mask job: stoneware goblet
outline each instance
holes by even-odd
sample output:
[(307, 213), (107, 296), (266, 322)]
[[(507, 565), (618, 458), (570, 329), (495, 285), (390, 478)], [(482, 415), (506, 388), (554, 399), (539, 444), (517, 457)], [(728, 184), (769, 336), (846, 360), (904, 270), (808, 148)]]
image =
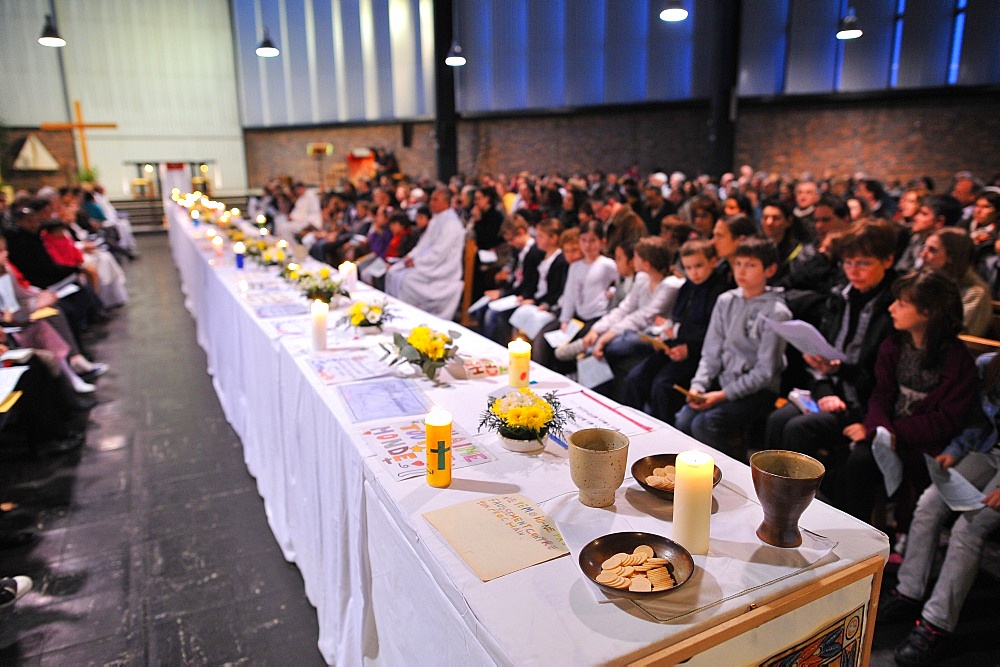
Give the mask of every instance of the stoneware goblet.
[(585, 505), (591, 507), (606, 507), (614, 504), (615, 492), (623, 482), (626, 473), (629, 441), (627, 437), (619, 432), (607, 429), (591, 428), (578, 430), (569, 436), (569, 456), (571, 477), (574, 483), (579, 489), (579, 499)]
[(811, 457), (794, 451), (778, 450), (765, 450), (757, 452), (750, 457), (750, 463), (754, 487), (764, 513), (764, 520), (756, 530), (756, 534), (764, 543), (785, 548), (797, 547), (803, 542), (798, 526), (799, 519), (814, 497), (825, 472), (823, 464)]

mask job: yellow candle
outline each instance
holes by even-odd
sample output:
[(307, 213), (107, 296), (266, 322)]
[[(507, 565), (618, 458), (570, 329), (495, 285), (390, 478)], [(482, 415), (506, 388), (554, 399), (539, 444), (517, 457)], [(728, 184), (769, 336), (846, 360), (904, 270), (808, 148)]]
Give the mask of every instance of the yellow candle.
[(710, 455), (699, 451), (686, 451), (677, 455), (673, 513), (673, 539), (693, 554), (704, 555), (708, 553), (714, 469), (714, 460)]
[(425, 418), (426, 434), (426, 478), (429, 485), (440, 488), (449, 487), (452, 478), (451, 469), (452, 418), (451, 413), (437, 406), (433, 406)]
[(221, 257), (222, 255), (224, 242), (221, 236), (214, 236), (212, 239), (212, 244), (215, 250), (215, 257)]
[(313, 349), (318, 351), (327, 349), (327, 320), (329, 309), (328, 304), (319, 300), (314, 300), (311, 307), (312, 323), (312, 339)]
[(509, 359), (509, 385), (515, 388), (519, 388), (528, 386), (530, 382), (530, 373), (531, 345), (520, 338), (508, 343)]

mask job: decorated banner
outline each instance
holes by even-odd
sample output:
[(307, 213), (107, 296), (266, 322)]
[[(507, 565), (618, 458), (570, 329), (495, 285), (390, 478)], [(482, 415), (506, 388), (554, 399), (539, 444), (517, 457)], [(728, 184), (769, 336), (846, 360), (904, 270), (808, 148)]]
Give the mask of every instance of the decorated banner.
[[(426, 446), (425, 429), (422, 416), (386, 425), (373, 426), (364, 430), (361, 435), (375, 453), (388, 473), (398, 481), (425, 474), (425, 450)], [(457, 425), (453, 424), (451, 453), (453, 470), (496, 460), (494, 456), (480, 444), (473, 442), (469, 434)]]

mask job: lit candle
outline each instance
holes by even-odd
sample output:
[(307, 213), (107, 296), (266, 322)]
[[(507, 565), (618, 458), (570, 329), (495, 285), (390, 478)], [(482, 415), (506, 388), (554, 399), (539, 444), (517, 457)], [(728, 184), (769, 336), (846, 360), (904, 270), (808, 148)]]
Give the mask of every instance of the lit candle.
[(213, 239), (216, 235), (216, 230), (212, 227), (208, 227), (205, 232), (205, 236), (209, 239)]
[(190, 214), (192, 222), (194, 227), (198, 227), (200, 222), (200, 212), (197, 210), (193, 210)]
[(508, 342), (509, 360), (509, 385), (515, 388), (519, 388), (528, 386), (530, 381), (529, 377), (531, 353), (531, 344), (519, 338), (509, 343)]
[(283, 252), (287, 251), (288, 246), (288, 242), (284, 239), (280, 239), (277, 243), (277, 247)]
[(212, 244), (215, 249), (215, 255), (217, 258), (222, 256), (223, 250), (223, 246), (224, 242), (221, 236), (214, 236), (212, 239)]
[(241, 212), (239, 208), (233, 207), (235, 208), (230, 209), (230, 213), (232, 217), (237, 218), (241, 217), (240, 216)]
[(261, 213), (256, 218), (256, 223), (259, 227), (260, 226), (266, 225), (267, 220), (266, 215), (265, 215)]
[(261, 227), (259, 231), (260, 235), (261, 238), (265, 238), (268, 234), (268, 229), (265, 227)]
[(356, 264), (349, 261), (344, 261), (338, 268), (340, 275), (341, 283), (345, 289), (349, 290), (356, 288), (358, 275)]
[(312, 339), (313, 349), (317, 351), (325, 350), (327, 345), (327, 319), (330, 306), (326, 303), (317, 299), (313, 301), (311, 308), (312, 322)]
[(673, 511), (673, 539), (693, 554), (704, 555), (708, 553), (714, 469), (714, 461), (711, 456), (703, 452), (691, 450), (679, 453), (676, 458), (676, 475)]
[(244, 243), (240, 241), (234, 244), (234, 250), (236, 261), (236, 265), (237, 269), (244, 269), (244, 263), (245, 247)]
[(437, 406), (433, 406), (425, 418), (426, 434), (426, 478), (429, 485), (440, 488), (449, 487), (452, 478), (451, 471), (452, 417), (451, 413)]

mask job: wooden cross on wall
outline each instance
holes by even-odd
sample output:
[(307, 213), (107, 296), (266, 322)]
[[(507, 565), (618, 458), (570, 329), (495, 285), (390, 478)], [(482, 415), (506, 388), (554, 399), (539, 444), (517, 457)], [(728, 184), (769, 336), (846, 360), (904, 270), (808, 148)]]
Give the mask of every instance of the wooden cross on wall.
[(85, 123), (83, 119), (81, 107), (79, 100), (74, 101), (75, 122), (65, 123), (43, 123), (39, 126), (41, 130), (75, 130), (79, 132), (80, 145), (83, 169), (87, 170), (90, 169), (85, 132), (86, 129), (117, 129), (117, 123)]

